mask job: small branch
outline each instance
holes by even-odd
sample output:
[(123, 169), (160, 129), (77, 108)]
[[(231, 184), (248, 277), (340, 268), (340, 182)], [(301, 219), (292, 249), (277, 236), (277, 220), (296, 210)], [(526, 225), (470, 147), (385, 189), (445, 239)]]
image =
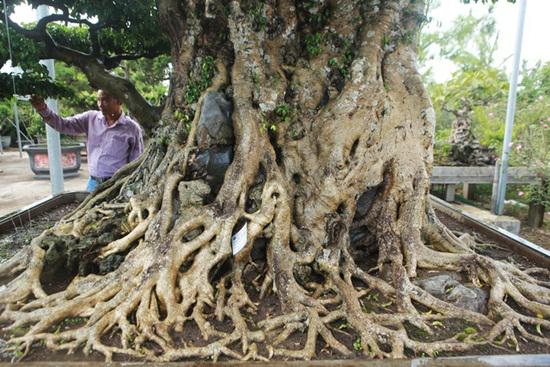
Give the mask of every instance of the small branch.
[(61, 14), (51, 14), (49, 15), (44, 17), (39, 20), (36, 25), (34, 29), (39, 32), (45, 32), (46, 30), (47, 25), (52, 22), (60, 21), (64, 21), (68, 20), (68, 16)]
[[(146, 52), (139, 54), (123, 54), (117, 55), (110, 57), (105, 57), (102, 62), (107, 69), (112, 69), (120, 65), (120, 62), (126, 60), (137, 60), (143, 58), (147, 58), (151, 59), (159, 56), (165, 54), (161, 51), (155, 51), (153, 52)], [(99, 43), (98, 45), (94, 47), (99, 47)]]
[(91, 48), (91, 54), (95, 56), (99, 56), (101, 51), (101, 49), (99, 41), (99, 33), (98, 31), (101, 27), (98, 25), (90, 25), (89, 28), (89, 39), (91, 43), (92, 47)]

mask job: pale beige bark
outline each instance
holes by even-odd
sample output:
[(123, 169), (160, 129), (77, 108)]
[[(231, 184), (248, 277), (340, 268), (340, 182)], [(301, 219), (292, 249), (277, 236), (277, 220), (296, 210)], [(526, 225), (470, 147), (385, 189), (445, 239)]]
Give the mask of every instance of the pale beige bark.
[[(340, 341), (332, 323), (342, 319), (358, 336), (365, 356), (404, 358), (407, 352), (434, 355), (442, 351), (460, 352), (503, 337), (517, 343), (515, 330), (523, 337), (549, 346), (549, 338), (528, 332), (525, 324), (550, 330), (550, 284), (536, 277), (546, 269), (525, 270), (476, 254), (466, 236), (458, 238), (438, 221), (427, 202), (435, 115), (415, 67), (414, 34), (422, 7), (407, 1), (321, 1), (316, 12), (290, 0), (268, 1), (258, 9), (251, 3), (210, 1), (205, 20), (192, 0), (185, 11), (174, 2), (160, 1), (162, 15), (174, 46), (175, 87), (165, 114), (168, 123), (159, 129), (143, 157), (120, 172), (74, 212), (32, 242), (31, 247), (0, 267), (0, 276), (17, 275), (0, 294), (0, 322), (9, 325), (6, 330), (29, 326), (24, 335), (10, 339), (12, 344), (27, 350), (40, 340), (53, 350), (97, 350), (109, 360), (117, 353), (164, 362), (192, 357), (217, 359), (221, 354), (238, 359), (265, 359), (274, 356), (314, 359), (319, 336), (334, 351), (348, 356), (355, 348)], [(178, 202), (178, 185), (185, 179), (194, 148), (199, 112), (188, 121), (177, 118), (200, 110), (205, 93), (222, 89), (233, 93), (234, 159), (213, 202), (197, 207)], [(125, 256), (121, 265), (109, 274), (76, 277), (65, 290), (47, 295), (40, 283), (46, 238), (87, 240), (115, 219), (121, 221), (120, 237), (89, 251), (99, 258), (118, 253)], [(487, 315), (464, 310), (433, 297), (412, 282), (419, 270), (442, 269), (466, 273), (474, 283), (491, 288)], [(480, 325), (483, 335), (456, 337), (423, 343), (407, 333), (407, 323), (432, 334), (435, 323), (458, 318)], [(195, 105), (186, 105), (182, 94), (198, 56), (213, 55), (218, 73)], [(252, 285), (260, 294), (259, 300), (251, 295), (244, 276), (255, 267), (249, 255), (258, 238), (266, 242), (266, 261)], [(250, 317), (270, 291), (276, 295), (284, 311), (251, 327)], [(195, 323), (205, 340), (204, 346), (177, 343), (172, 332), (185, 332), (187, 323)], [(233, 257), (230, 237), (241, 220), (248, 221), (248, 241), (245, 249)], [(362, 303), (370, 292), (378, 292), (393, 304), (386, 312), (365, 312)], [(378, 268), (369, 270), (353, 254), (376, 247)], [(374, 193), (367, 214), (356, 216), (357, 199), (366, 191)], [(304, 333), (306, 341), (301, 348), (287, 349), (283, 343), (294, 333)], [(82, 323), (68, 330), (52, 332), (64, 319), (79, 317)], [(306, 34), (324, 33), (326, 38), (309, 53)], [(350, 229), (365, 228), (366, 238), (352, 247)], [(318, 26), (307, 20), (329, 7), (333, 13)], [(216, 279), (213, 274), (228, 260), (232, 270)], [(109, 345), (101, 336), (114, 331), (119, 343)], [(278, 106), (285, 106), (289, 121), (279, 121)], [(514, 311), (505, 301), (511, 297), (525, 312)], [(258, 209), (247, 213), (246, 202), (254, 198)], [(221, 331), (214, 321), (229, 323), (232, 331)], [(335, 68), (341, 67), (339, 84), (334, 85)], [(267, 353), (258, 350), (258, 342), (268, 345)], [(211, 49), (208, 39), (220, 47)]]

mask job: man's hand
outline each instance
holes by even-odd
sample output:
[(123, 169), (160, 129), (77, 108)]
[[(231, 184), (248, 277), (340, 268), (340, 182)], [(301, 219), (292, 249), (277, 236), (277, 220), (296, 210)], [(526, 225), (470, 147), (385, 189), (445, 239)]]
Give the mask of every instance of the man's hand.
[(44, 101), (43, 97), (42, 97), (38, 95), (31, 95), (30, 100), (30, 102), (33, 108), (39, 112), (44, 110), (47, 109), (47, 106), (45, 102)]

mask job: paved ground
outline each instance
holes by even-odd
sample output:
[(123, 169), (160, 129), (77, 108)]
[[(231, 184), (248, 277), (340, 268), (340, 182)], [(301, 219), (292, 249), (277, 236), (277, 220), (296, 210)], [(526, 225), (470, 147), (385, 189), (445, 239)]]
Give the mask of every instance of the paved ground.
[(520, 232), (520, 220), (513, 217), (502, 215), (496, 215), (489, 211), (470, 205), (460, 202), (456, 201), (451, 203), (457, 208), (473, 216), (486, 223), (491, 223), (512, 233), (518, 235)]
[[(23, 158), (20, 158), (17, 149), (9, 149), (0, 154), (0, 217), (15, 210), (47, 197), (51, 195), (51, 188), (49, 180), (40, 179), (35, 179), (34, 174), (31, 170), (27, 153), (23, 152)], [(87, 168), (87, 163), (82, 163), (78, 177), (68, 178), (64, 180), (64, 187), (65, 191), (81, 191), (85, 190), (88, 177)]]

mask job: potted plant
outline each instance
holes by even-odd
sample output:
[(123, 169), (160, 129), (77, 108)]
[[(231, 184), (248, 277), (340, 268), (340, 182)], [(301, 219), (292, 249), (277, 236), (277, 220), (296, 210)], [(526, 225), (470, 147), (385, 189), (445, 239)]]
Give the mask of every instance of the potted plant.
[(0, 120), (0, 142), (2, 146), (2, 148), (6, 148), (10, 146), (11, 144), (11, 125), (8, 119), (4, 119)]
[(550, 208), (550, 180), (547, 178), (542, 178), (541, 185), (530, 185), (526, 192), (526, 198), (529, 202), (528, 223), (531, 227), (537, 228), (542, 227), (544, 218), (545, 208)]
[(10, 146), (12, 133), (14, 129), (9, 120), (12, 115), (12, 109), (10, 103), (3, 100), (0, 104), (0, 141), (2, 145), (2, 148), (6, 148)]
[[(30, 168), (35, 174), (37, 178), (49, 178), (49, 160), (47, 146), (46, 144), (31, 144), (23, 146), (23, 150), (29, 155)], [(84, 147), (84, 143), (75, 142), (73, 143), (62, 143), (61, 148), (62, 155), (61, 157), (64, 177), (72, 177), (78, 175), (81, 164), (81, 152)]]

